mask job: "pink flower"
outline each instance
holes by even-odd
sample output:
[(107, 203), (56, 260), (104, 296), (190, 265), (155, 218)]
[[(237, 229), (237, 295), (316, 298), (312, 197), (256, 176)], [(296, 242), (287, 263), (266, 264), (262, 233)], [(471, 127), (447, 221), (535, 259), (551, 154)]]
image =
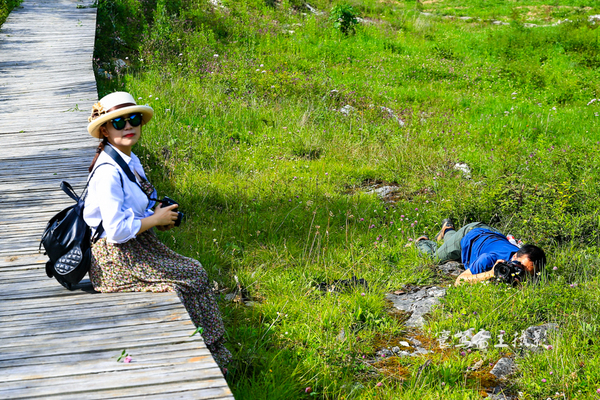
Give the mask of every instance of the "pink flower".
[(310, 393), (312, 392), (312, 388), (310, 387), (306, 387), (305, 392), (306, 393)]
[(552, 350), (553, 348), (553, 346), (552, 345), (548, 345), (547, 348), (547, 350)]
[(544, 378), (542, 378), (541, 381), (542, 383), (546, 383), (546, 379)]
[(600, 394), (600, 388), (598, 388), (597, 391), (598, 394)]
[(377, 387), (381, 387), (383, 385), (382, 382), (378, 382), (376, 385)]
[(365, 296), (365, 293), (361, 293), (361, 296)]
[(132, 361), (132, 357), (130, 356), (126, 356), (123, 360), (124, 363), (130, 363)]

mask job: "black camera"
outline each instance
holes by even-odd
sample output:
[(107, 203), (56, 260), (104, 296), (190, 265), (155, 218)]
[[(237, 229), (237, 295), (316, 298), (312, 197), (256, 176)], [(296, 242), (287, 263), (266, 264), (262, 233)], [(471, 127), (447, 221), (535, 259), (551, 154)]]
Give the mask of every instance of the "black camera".
[(497, 281), (513, 285), (524, 281), (526, 274), (524, 269), (519, 262), (501, 262), (496, 264), (494, 268), (494, 275)]
[[(166, 196), (160, 201), (162, 207), (166, 207), (171, 205), (178, 204), (177, 202)], [(184, 215), (182, 212), (177, 211), (178, 214), (177, 219), (175, 222), (175, 226), (180, 226), (182, 219)], [(177, 209), (178, 208), (174, 209), (177, 210)]]

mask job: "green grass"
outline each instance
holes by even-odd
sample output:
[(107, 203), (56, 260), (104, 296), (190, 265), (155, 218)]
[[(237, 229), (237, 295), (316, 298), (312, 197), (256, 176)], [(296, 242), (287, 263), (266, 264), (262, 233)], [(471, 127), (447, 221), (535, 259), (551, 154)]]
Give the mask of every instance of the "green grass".
[[(410, 243), (423, 232), (434, 236), (442, 218), (450, 216), (460, 224), (480, 220), (546, 249), (550, 262), (542, 285), (515, 290), (489, 284), (449, 289), (442, 306), (434, 312), (422, 334), (432, 342), (443, 330), (488, 329), (495, 339), (502, 329), (511, 337), (534, 324), (558, 322), (562, 334), (552, 340), (553, 349), (519, 359), (512, 389), (526, 399), (548, 398), (562, 392), (566, 398), (595, 398), (600, 382), (597, 347), (600, 221), (599, 147), (600, 102), (587, 103), (600, 96), (598, 27), (586, 16), (600, 12), (598, 7), (583, 9), (572, 1), (522, 1), (519, 6), (549, 8), (532, 19), (503, 2), (449, 0), (437, 3), (349, 1), (365, 20), (352, 36), (334, 30), (327, 13), (338, 2), (318, 1), (310, 4), (326, 13), (317, 16), (302, 6), (303, 2), (223, 1), (226, 11), (203, 2), (99, 1), (95, 63), (113, 75), (111, 80), (99, 76), (100, 96), (115, 89), (128, 90), (156, 110), (136, 149), (159, 192), (178, 200), (187, 217), (181, 227), (161, 236), (167, 244), (183, 254), (198, 258), (221, 288), (233, 293), (238, 279), (256, 305), (221, 302), (230, 348), (235, 355), (230, 384), (237, 399), (351, 398), (404, 399), (477, 399), (489, 383), (489, 375), (464, 371), (480, 359), (486, 366), (503, 356), (499, 349), (462, 355), (457, 347), (418, 358), (374, 362), (374, 351), (411, 334), (387, 309), (384, 294), (406, 285), (449, 285), (452, 281), (436, 272), (434, 264), (420, 256)], [(354, 276), (367, 279), (370, 288), (332, 294), (318, 292), (317, 284)], [(400, 194), (396, 204), (386, 204), (363, 189), (373, 181), (398, 184)], [(470, 181), (452, 166), (465, 161), (473, 170)], [(548, 25), (566, 17), (573, 21), (555, 26), (525, 28), (528, 21)], [(453, 14), (481, 17), (481, 22), (442, 18)], [(127, 59), (129, 69), (114, 71), (115, 58)], [(387, 107), (406, 123), (403, 127), (381, 107)], [(338, 111), (348, 104), (355, 109), (348, 117)], [(493, 25), (491, 18), (511, 22), (506, 26)], [(418, 9), (436, 14), (430, 18), (419, 14)], [(418, 373), (428, 358), (433, 362)]]
[(11, 11), (21, 3), (21, 0), (0, 0), (0, 26), (4, 23)]

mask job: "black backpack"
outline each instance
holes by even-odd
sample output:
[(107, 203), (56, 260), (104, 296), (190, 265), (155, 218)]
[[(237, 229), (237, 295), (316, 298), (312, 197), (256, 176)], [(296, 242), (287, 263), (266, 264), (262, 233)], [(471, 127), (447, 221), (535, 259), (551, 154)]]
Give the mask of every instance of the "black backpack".
[(49, 260), (46, 264), (46, 273), (49, 278), (54, 277), (62, 285), (71, 291), (81, 281), (89, 270), (91, 263), (91, 243), (96, 241), (104, 231), (101, 222), (92, 239), (91, 229), (86, 223), (83, 218), (84, 201), (87, 194), (87, 187), (95, 171), (98, 167), (109, 163), (104, 163), (96, 167), (89, 178), (81, 196), (78, 196), (70, 184), (64, 181), (60, 185), (61, 189), (74, 200), (75, 204), (63, 210), (50, 219), (45, 229), (40, 242), (40, 252), (42, 245)]

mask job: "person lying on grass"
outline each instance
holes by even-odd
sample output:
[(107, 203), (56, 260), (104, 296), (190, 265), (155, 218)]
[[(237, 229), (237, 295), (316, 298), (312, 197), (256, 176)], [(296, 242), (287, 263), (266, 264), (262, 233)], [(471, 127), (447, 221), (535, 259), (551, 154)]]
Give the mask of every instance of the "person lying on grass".
[(435, 239), (444, 243), (440, 246), (426, 236), (419, 237), (416, 241), (417, 249), (442, 263), (450, 261), (458, 261), (464, 263), (465, 271), (459, 275), (455, 282), (456, 286), (465, 282), (472, 283), (480, 282), (494, 278), (494, 267), (500, 263), (510, 261), (526, 271), (526, 275), (533, 276), (541, 270), (547, 261), (543, 249), (533, 245), (525, 245), (520, 248), (510, 243), (506, 236), (480, 222), (476, 222), (468, 224), (456, 231), (450, 218), (443, 220), (441, 229)]

